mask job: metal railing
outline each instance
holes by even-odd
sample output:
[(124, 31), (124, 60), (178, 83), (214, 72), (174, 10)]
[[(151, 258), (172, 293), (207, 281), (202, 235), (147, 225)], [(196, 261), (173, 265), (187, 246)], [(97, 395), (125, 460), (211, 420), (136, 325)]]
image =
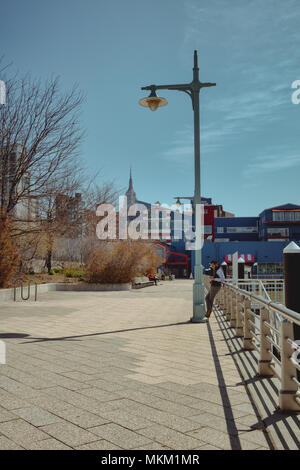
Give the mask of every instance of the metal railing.
[(33, 284), (35, 287), (34, 296), (34, 300), (37, 301), (37, 294), (38, 284), (35, 282), (29, 281), (27, 285), (27, 296), (24, 296), (24, 281), (21, 279), (17, 279), (14, 283), (14, 296), (13, 300), (16, 301), (17, 295), (17, 288), (20, 287), (20, 289), (21, 299), (25, 301), (29, 300), (31, 296), (31, 285)]
[[(281, 279), (238, 279), (237, 286), (242, 289), (267, 299), (268, 300), (283, 304), (284, 302), (284, 281)], [(226, 282), (233, 283), (233, 279), (227, 277)]]
[[(274, 302), (265, 296), (267, 292), (263, 291), (264, 296), (258, 295), (256, 290), (247, 290), (245, 284), (242, 288), (233, 284), (231, 280), (226, 280), (223, 284), (216, 301), (230, 325), (235, 330), (238, 337), (243, 338), (243, 346), (245, 350), (256, 350), (258, 354), (258, 374), (267, 377), (277, 377), (281, 383), (279, 394), (279, 406), (281, 410), (300, 411), (300, 400), (299, 391), (300, 383), (297, 379), (297, 371), (300, 371), (300, 361), (296, 359), (300, 354), (300, 343), (294, 341), (294, 325), (300, 325), (300, 314), (289, 309), (283, 305)], [(210, 281), (204, 276), (207, 289)]]

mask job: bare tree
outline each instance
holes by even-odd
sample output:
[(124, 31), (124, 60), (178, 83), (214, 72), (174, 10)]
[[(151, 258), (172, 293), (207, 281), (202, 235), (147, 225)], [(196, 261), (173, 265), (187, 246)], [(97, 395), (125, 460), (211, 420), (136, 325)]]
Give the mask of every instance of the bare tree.
[(59, 92), (59, 82), (57, 78), (51, 79), (44, 86), (40, 81), (32, 80), (28, 75), (20, 79), (16, 76), (5, 80), (6, 86), (6, 105), (1, 107), (0, 112), (0, 208), (3, 218), (8, 214), (15, 218), (19, 218), (15, 210), (18, 204), (30, 197), (33, 200), (45, 197), (50, 186), (63, 178), (67, 167), (71, 166), (77, 158), (80, 144), (83, 135), (80, 129), (79, 116), (83, 96), (76, 86), (71, 91), (63, 93)]
[(60, 93), (59, 80), (55, 77), (44, 84), (27, 76), (20, 78), (16, 75), (10, 78), (1, 75), (6, 85), (6, 105), (0, 108), (0, 211), (3, 221), (9, 215), (12, 220), (13, 235), (20, 243), (21, 251), (27, 261), (44, 253), (46, 267), (50, 273), (52, 263), (53, 251), (57, 238), (71, 238), (80, 240), (81, 251), (96, 240), (96, 206), (105, 202), (115, 203), (118, 193), (113, 183), (96, 184), (99, 172), (91, 178), (87, 177), (86, 172), (79, 163), (79, 150), (83, 135), (80, 126), (80, 113), (83, 95), (76, 86), (70, 91)]

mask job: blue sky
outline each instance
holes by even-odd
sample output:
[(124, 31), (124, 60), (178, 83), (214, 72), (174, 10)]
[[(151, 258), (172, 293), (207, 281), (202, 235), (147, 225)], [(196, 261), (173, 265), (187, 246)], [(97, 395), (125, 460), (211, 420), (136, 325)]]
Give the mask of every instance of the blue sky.
[(134, 188), (139, 199), (151, 202), (171, 203), (175, 195), (193, 195), (194, 176), (193, 147), (193, 115), (190, 100), (183, 92), (165, 91), (161, 93), (170, 103), (154, 113), (139, 106), (137, 101), (145, 95), (139, 87), (151, 84), (182, 83), (192, 81), (193, 50), (198, 49), (200, 80), (216, 82), (217, 87), (201, 90), (201, 172), (202, 194), (240, 216), (255, 216), (265, 208), (289, 202), (300, 204), (299, 178), (300, 174), (300, 105), (291, 104), (292, 82), (300, 79), (300, 0), (159, 0), (146, 1), (140, 0), (11, 0), (1, 4), (0, 31), (0, 54), (22, 74), (28, 72), (35, 77), (60, 76), (62, 89), (71, 88), (76, 81), (87, 96), (83, 107), (82, 124), (87, 133), (82, 148), (82, 157), (92, 174), (100, 168), (103, 181), (114, 180), (117, 187), (127, 189), (130, 165), (133, 169)]

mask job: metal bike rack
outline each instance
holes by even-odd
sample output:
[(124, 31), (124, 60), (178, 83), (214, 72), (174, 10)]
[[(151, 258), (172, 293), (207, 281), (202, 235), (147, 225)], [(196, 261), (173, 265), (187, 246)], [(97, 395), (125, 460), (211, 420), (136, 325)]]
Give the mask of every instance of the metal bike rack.
[(30, 290), (31, 284), (34, 284), (35, 288), (35, 292), (34, 296), (35, 296), (34, 300), (37, 301), (37, 288), (38, 286), (36, 282), (32, 283), (31, 281), (28, 282), (27, 289), (27, 295), (28, 296), (24, 297), (24, 284), (22, 279), (17, 279), (14, 283), (14, 301), (16, 301), (17, 292), (16, 292), (18, 285), (19, 284), (20, 284), (21, 292), (21, 299), (25, 301), (29, 300), (31, 295), (31, 288)]

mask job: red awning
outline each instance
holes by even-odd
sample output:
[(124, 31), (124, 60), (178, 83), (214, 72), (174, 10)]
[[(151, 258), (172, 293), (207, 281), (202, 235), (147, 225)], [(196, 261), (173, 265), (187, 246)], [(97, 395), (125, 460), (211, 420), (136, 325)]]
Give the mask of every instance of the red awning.
[[(240, 254), (239, 253), (238, 258), (242, 257), (246, 263), (253, 263), (255, 262), (255, 258), (254, 254)], [(232, 263), (232, 258), (233, 254), (225, 254), (224, 258), (227, 263)]]

